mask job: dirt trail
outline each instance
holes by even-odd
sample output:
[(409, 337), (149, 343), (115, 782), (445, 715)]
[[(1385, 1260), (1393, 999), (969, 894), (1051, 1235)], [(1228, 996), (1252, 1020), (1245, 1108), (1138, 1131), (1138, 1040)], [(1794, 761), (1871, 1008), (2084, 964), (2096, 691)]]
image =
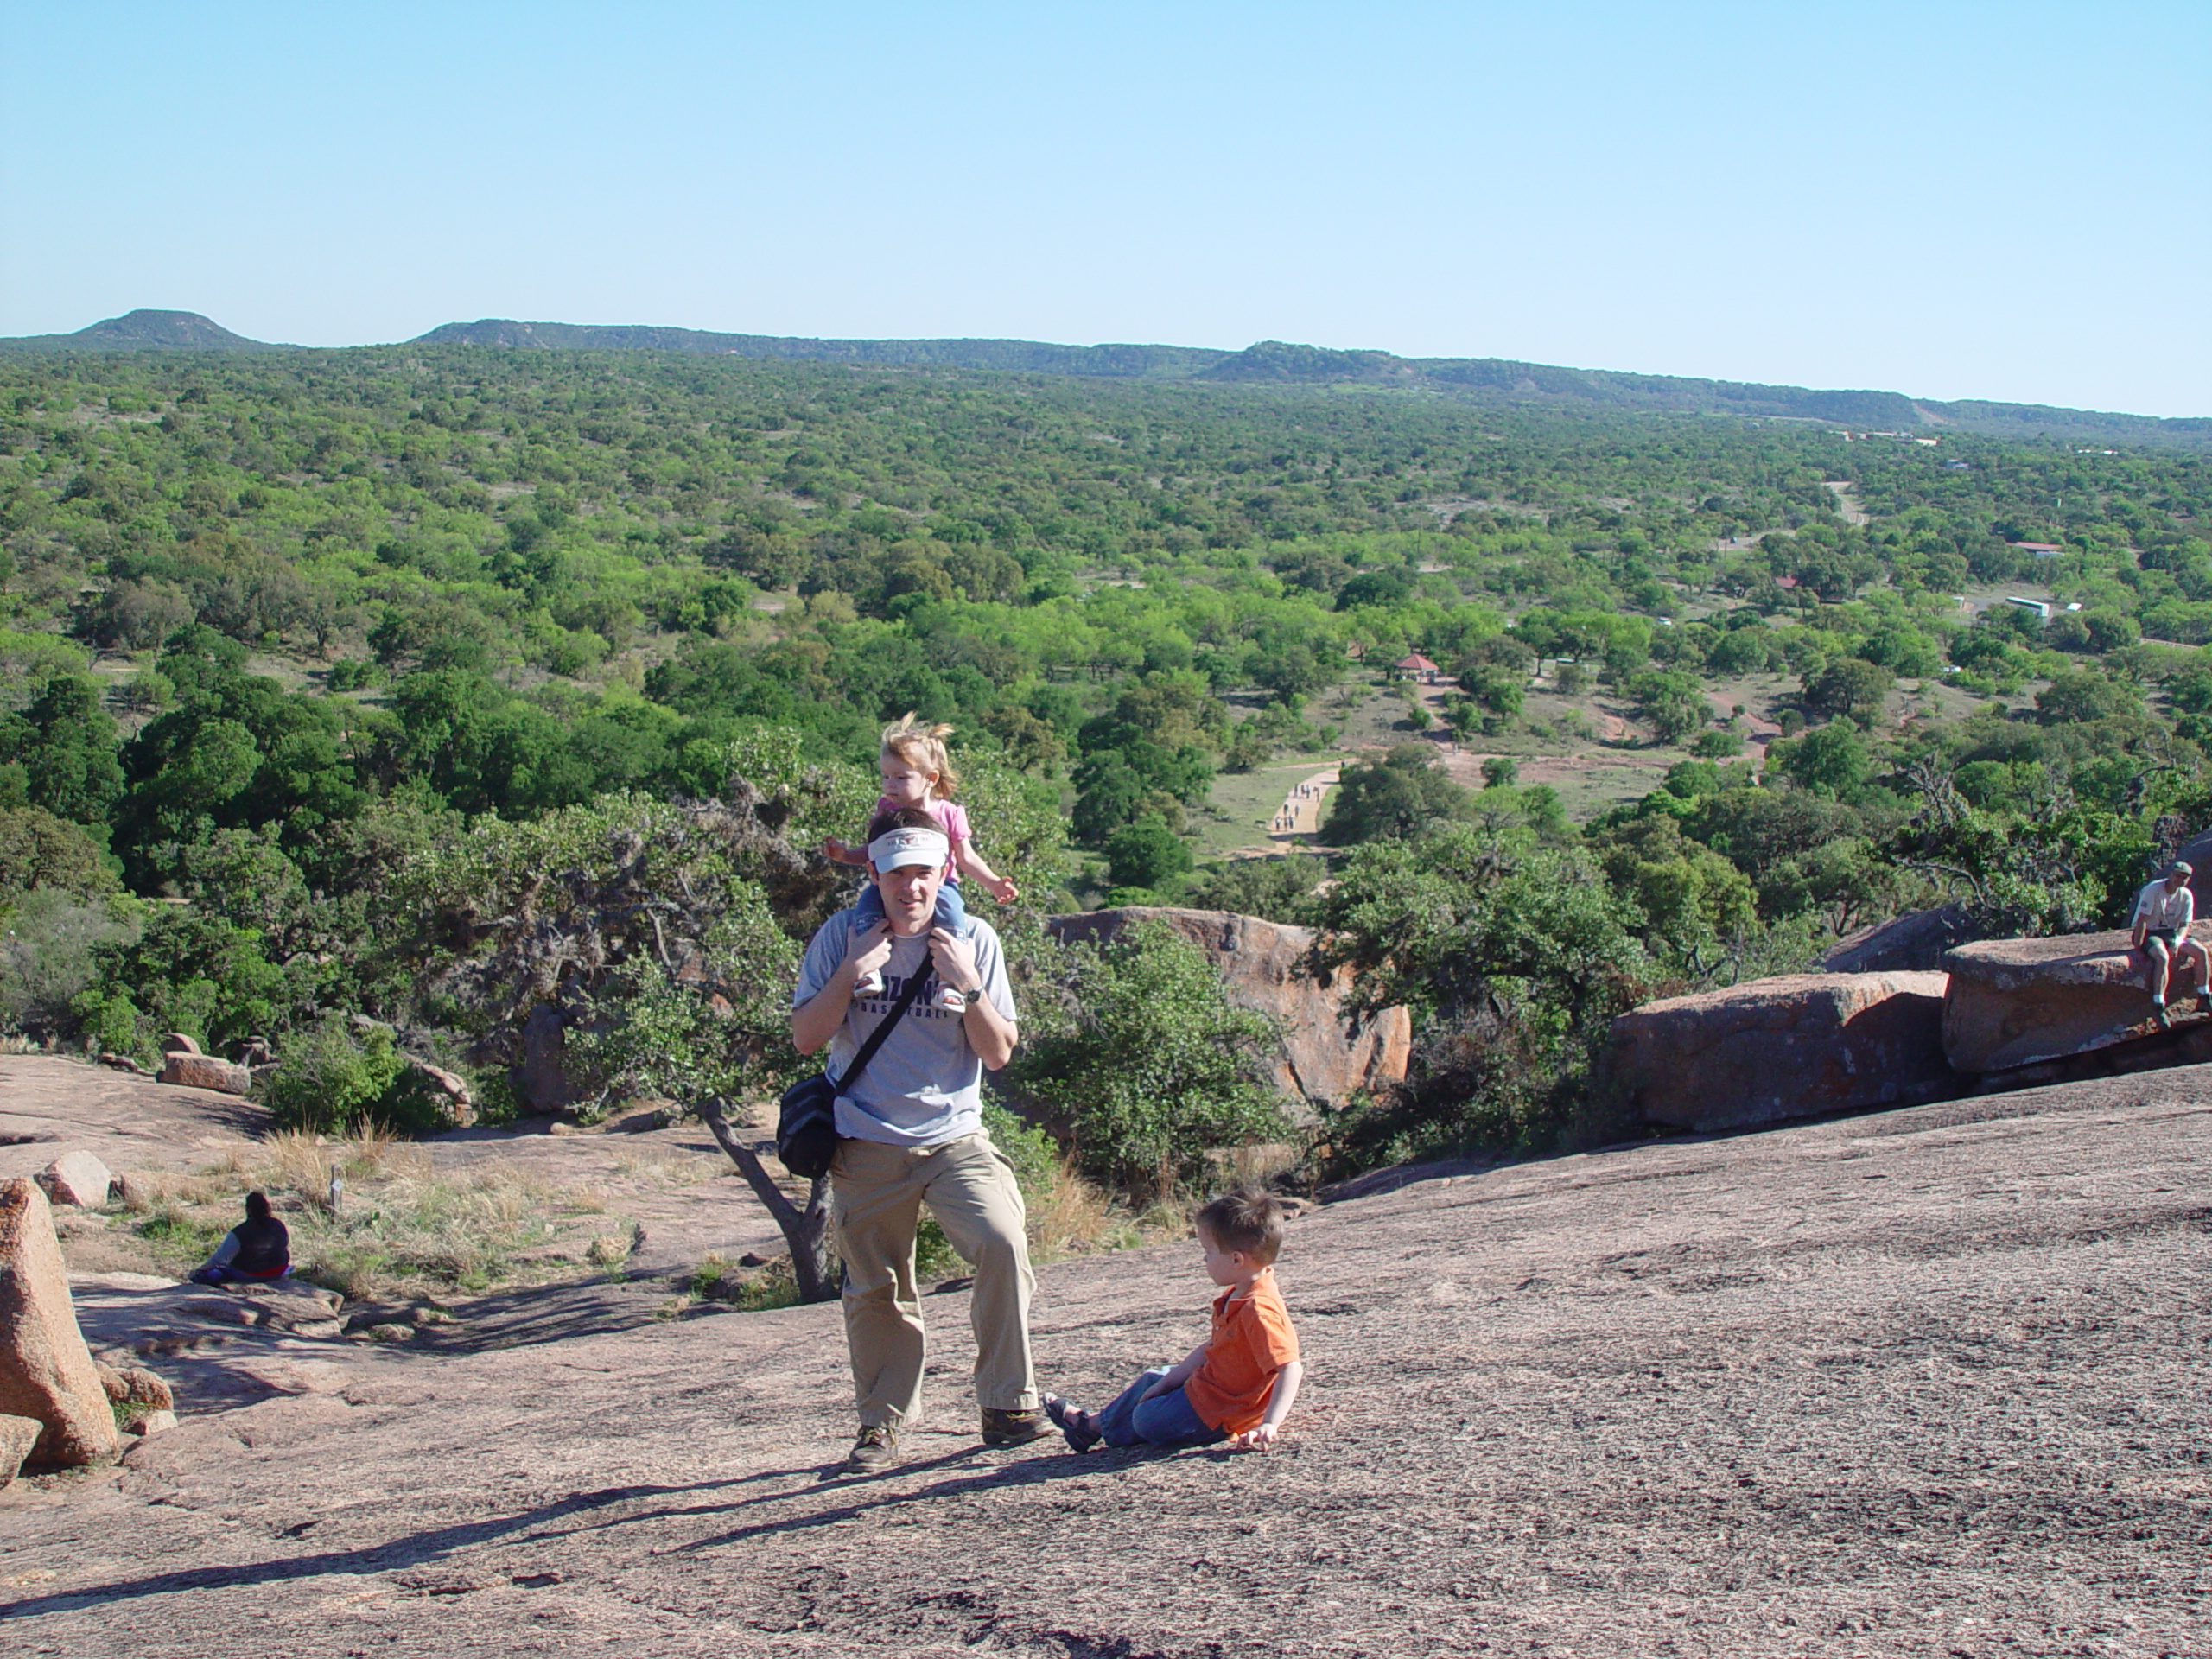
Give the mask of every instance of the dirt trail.
[[(845, 1445), (849, 1382), (834, 1306), (620, 1322), (577, 1304), (432, 1351), (378, 1352), (372, 1374), (288, 1356), (259, 1404), (188, 1416), (113, 1472), (0, 1497), (0, 1626), (13, 1650), (132, 1656), (252, 1649), (300, 1659), (370, 1654), (1207, 1656), (1666, 1655), (2143, 1655), (2212, 1651), (2202, 1571), (2212, 1500), (2203, 1437), (2212, 1068), (2194, 1067), (1728, 1138), (1679, 1141), (1431, 1179), (1326, 1206), (1294, 1226), (1281, 1269), (1311, 1372), (1289, 1441), (1271, 1455), (982, 1451), (974, 1435), (963, 1294), (931, 1296), (932, 1397), (904, 1468), (869, 1482), (820, 1479)], [(1090, 1400), (1199, 1335), (1207, 1287), (1185, 1243), (1044, 1268), (1035, 1323), (1046, 1385)]]
[(1862, 526), (1872, 522), (1872, 515), (1864, 511), (1853, 492), (1854, 485), (1848, 481), (1828, 480), (1822, 486), (1834, 494), (1840, 512), (1847, 524), (1855, 526)]
[(1294, 836), (1318, 835), (1324, 812), (1326, 792), (1339, 781), (1339, 767), (1332, 766), (1300, 779), (1291, 786), (1270, 827), (1270, 839), (1280, 844)]

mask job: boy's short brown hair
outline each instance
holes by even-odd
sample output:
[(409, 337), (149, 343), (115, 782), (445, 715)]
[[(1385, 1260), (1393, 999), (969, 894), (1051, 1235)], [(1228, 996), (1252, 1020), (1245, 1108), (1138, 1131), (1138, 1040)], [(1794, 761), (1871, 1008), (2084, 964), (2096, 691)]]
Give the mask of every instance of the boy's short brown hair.
[(1222, 1249), (1243, 1253), (1264, 1266), (1274, 1262), (1282, 1243), (1284, 1211), (1274, 1194), (1260, 1187), (1246, 1186), (1213, 1198), (1196, 1212), (1192, 1221)]

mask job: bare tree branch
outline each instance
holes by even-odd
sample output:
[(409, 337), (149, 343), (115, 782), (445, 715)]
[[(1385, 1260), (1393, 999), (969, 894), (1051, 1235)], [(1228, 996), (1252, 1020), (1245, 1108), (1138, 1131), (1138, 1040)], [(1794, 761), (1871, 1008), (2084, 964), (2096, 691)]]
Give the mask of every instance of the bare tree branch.
[(828, 1177), (814, 1179), (804, 1210), (795, 1205), (770, 1176), (756, 1150), (741, 1138), (728, 1119), (728, 1100), (715, 1096), (698, 1103), (696, 1109), (718, 1143), (733, 1161), (777, 1223), (790, 1249), (797, 1283), (802, 1301), (815, 1302), (832, 1300), (839, 1294), (834, 1255), (830, 1247)]

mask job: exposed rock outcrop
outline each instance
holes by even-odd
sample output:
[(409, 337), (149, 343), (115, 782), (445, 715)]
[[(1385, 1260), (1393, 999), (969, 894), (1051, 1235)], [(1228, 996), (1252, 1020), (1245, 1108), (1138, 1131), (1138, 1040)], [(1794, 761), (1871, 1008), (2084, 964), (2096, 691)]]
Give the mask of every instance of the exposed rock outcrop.
[(1615, 1076), (1649, 1120), (1707, 1132), (1881, 1104), (1924, 1102), (1961, 1091), (1961, 1083), (1945, 1063), (1942, 1040), (1944, 977), (1939, 974), (1900, 972), (1880, 974), (1807, 974), (1753, 981), (1723, 990), (1660, 1000), (1617, 1018), (1612, 1027)]
[[(1943, 958), (1950, 977), (1943, 1018), (1943, 1046), (1953, 1067), (1968, 1073), (2002, 1071), (2089, 1052), (2154, 1031), (2155, 1007), (2145, 987), (2146, 958), (2131, 948), (2127, 931), (2112, 931), (2035, 938), (1982, 941), (1953, 949)], [(2212, 924), (2199, 923), (2191, 934), (2198, 939), (2212, 936)]]
[(244, 1096), (251, 1089), (252, 1077), (250, 1068), (212, 1056), (168, 1051), (158, 1080), (163, 1084), (206, 1089), (227, 1094)]
[(112, 1173), (103, 1161), (87, 1149), (75, 1148), (52, 1161), (37, 1177), (37, 1181), (51, 1204), (82, 1209), (94, 1209), (106, 1202), (116, 1182)]
[(0, 1414), (35, 1419), (42, 1431), (26, 1461), (32, 1469), (81, 1466), (113, 1458), (119, 1437), (108, 1399), (74, 1315), (63, 1261), (45, 1193), (29, 1179), (17, 1178), (0, 1185)]
[(1943, 953), (1973, 938), (1974, 927), (1963, 908), (1955, 905), (1910, 912), (1859, 930), (1842, 938), (1822, 956), (1821, 965), (1828, 973), (1861, 973), (1941, 970)]
[(1227, 912), (1163, 907), (1128, 907), (1049, 918), (1046, 927), (1063, 942), (1111, 942), (1147, 919), (1166, 923), (1209, 956), (1223, 972), (1230, 1001), (1273, 1017), (1281, 1035), (1282, 1051), (1276, 1070), (1276, 1083), (1294, 1101), (1340, 1103), (1357, 1090), (1402, 1081), (1410, 1049), (1411, 1019), (1402, 1007), (1387, 1010), (1354, 1037), (1345, 1035), (1343, 1011), (1346, 987), (1316, 980), (1300, 971), (1300, 963), (1316, 938), (1314, 930)]

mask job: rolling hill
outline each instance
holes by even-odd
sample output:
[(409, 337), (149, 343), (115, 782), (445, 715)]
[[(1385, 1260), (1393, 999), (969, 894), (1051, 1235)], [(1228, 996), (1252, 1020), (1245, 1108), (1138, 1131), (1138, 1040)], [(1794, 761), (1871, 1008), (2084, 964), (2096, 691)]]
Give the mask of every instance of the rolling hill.
[[(1143, 344), (1069, 345), (1001, 339), (872, 340), (763, 336), (662, 327), (486, 320), (443, 324), (406, 343), (534, 351), (629, 351), (1141, 380), (1397, 390), (1484, 401), (1800, 421), (1903, 432), (1961, 432), (1997, 436), (2202, 447), (2212, 445), (2212, 416), (2175, 419), (1980, 400), (1934, 401), (1875, 389), (1820, 389), (1574, 368), (1494, 359), (1404, 358), (1380, 350), (1341, 350), (1267, 340), (1238, 351)], [(299, 348), (248, 340), (193, 312), (137, 310), (72, 334), (0, 339), (0, 352), (289, 351)]]

